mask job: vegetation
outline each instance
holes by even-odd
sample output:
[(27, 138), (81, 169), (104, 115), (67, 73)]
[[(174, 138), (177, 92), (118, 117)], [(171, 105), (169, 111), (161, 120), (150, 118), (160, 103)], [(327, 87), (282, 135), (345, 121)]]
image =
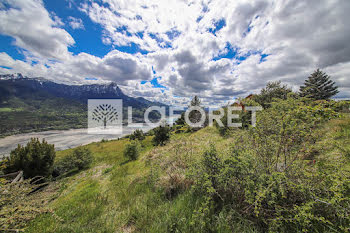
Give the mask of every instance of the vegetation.
[(142, 130), (136, 129), (130, 136), (129, 138), (132, 140), (137, 140), (141, 141), (145, 139), (145, 136)]
[[(290, 98), (285, 101), (281, 100), (272, 104), (271, 108), (259, 114), (257, 127), (250, 130), (241, 144), (232, 145), (227, 154), (218, 153), (213, 146), (204, 153), (201, 161), (194, 171), (194, 177), (195, 183), (194, 190), (198, 195), (203, 197), (202, 205), (195, 212), (195, 222), (202, 232), (215, 232), (222, 228), (226, 228), (228, 232), (234, 229), (231, 225), (217, 220), (222, 216), (249, 219), (254, 225), (255, 230), (265, 232), (306, 232), (310, 230), (318, 232), (326, 232), (333, 230), (345, 232), (350, 221), (349, 215), (350, 199), (348, 181), (349, 173), (340, 167), (333, 168), (337, 173), (330, 174), (330, 167), (336, 164), (328, 158), (317, 156), (321, 150), (312, 146), (321, 138), (317, 129), (321, 124), (337, 116), (334, 111), (319, 104), (311, 104), (305, 99), (298, 99)], [(345, 173), (347, 177), (342, 177)]]
[(8, 173), (23, 170), (24, 176), (27, 178), (38, 176), (42, 176), (47, 177), (51, 175), (53, 167), (54, 160), (56, 155), (54, 145), (48, 144), (44, 139), (41, 143), (38, 138), (32, 138), (30, 142), (28, 142), (26, 146), (19, 145), (15, 150), (11, 151), (10, 156), (5, 162), (6, 166), (5, 171)]
[[(258, 130), (237, 129), (231, 132), (231, 136), (221, 137), (216, 127), (208, 127), (193, 133), (172, 134), (170, 141), (163, 147), (153, 147), (152, 136), (146, 136), (144, 141), (145, 147), (140, 148), (139, 159), (125, 163), (124, 148), (130, 143), (128, 139), (114, 140), (102, 143), (93, 143), (84, 147), (92, 151), (94, 162), (90, 168), (59, 181), (61, 188), (56, 191), (57, 197), (47, 205), (51, 211), (42, 213), (27, 225), (26, 232), (192, 232), (264, 232), (268, 231), (283, 232), (313, 231), (326, 232), (346, 232), (348, 225), (350, 166), (346, 151), (350, 141), (350, 117), (336, 118), (328, 121), (325, 114), (320, 120), (328, 123), (324, 124), (318, 123), (312, 130), (316, 142), (309, 143), (306, 139), (305, 146), (292, 148), (291, 157), (298, 155), (295, 161), (287, 159), (287, 167), (284, 166), (284, 156), (279, 158), (273, 153), (272, 164), (266, 167), (266, 154), (258, 154), (257, 144), (262, 149), (264, 141), (258, 139)], [(57, 152), (58, 160), (71, 153), (72, 149)], [(297, 100), (290, 100), (286, 105), (289, 113), (293, 113), (295, 108), (291, 107)], [(258, 126), (268, 115), (258, 115)], [(272, 106), (270, 111), (274, 112), (277, 106), (285, 105), (281, 102)], [(315, 110), (311, 103), (305, 102), (304, 107), (311, 107), (311, 111)], [(271, 131), (269, 140), (276, 141), (272, 136), (275, 131)]]
[(125, 157), (130, 160), (135, 160), (139, 157), (140, 151), (140, 145), (138, 141), (134, 141), (128, 144), (127, 144), (124, 150), (124, 157)]
[(29, 96), (17, 97), (12, 97), (1, 102), (0, 103), (0, 109), (5, 109), (6, 111), (0, 111), (0, 136), (5, 136), (13, 134), (57, 129), (61, 130), (75, 128), (82, 128), (87, 126), (87, 121), (86, 106), (77, 102), (55, 97), (34, 93)]
[[(220, 127), (205, 127), (197, 131), (171, 131), (170, 126), (161, 126), (154, 129), (154, 134), (145, 136), (141, 147), (138, 140), (123, 139), (92, 143), (81, 147), (90, 152), (95, 160), (83, 170), (57, 180), (38, 192), (28, 197), (38, 197), (54, 187), (60, 187), (54, 191), (57, 197), (48, 202), (49, 211), (38, 211), (34, 220), (17, 228), (25, 227), (26, 232), (282, 232), (350, 232), (350, 115), (342, 112), (349, 103), (326, 100), (314, 100), (288, 92), (287, 96), (271, 97), (268, 108), (257, 113), (256, 127), (250, 126), (232, 129), (226, 126), (228, 132), (223, 135)], [(75, 152), (73, 149), (58, 152), (55, 166)], [(241, 99), (243, 107), (260, 105), (253, 99)], [(238, 113), (245, 124), (249, 124), (249, 114), (243, 110)], [(12, 217), (1, 214), (2, 208), (0, 214), (6, 221)]]
[(291, 87), (290, 89), (287, 85), (283, 85), (280, 80), (275, 82), (269, 82), (265, 88), (263, 88), (259, 94), (253, 96), (253, 100), (263, 107), (264, 109), (270, 107), (271, 103), (276, 99), (283, 99), (283, 100), (287, 99), (288, 94), (292, 92)]
[(54, 165), (53, 176), (57, 177), (73, 171), (77, 171), (85, 169), (89, 167), (93, 161), (93, 157), (91, 151), (88, 149), (84, 147), (77, 147), (69, 154), (60, 159), (60, 160), (56, 161)]
[(52, 189), (54, 185), (51, 186), (51, 190), (48, 189), (44, 192), (36, 193), (32, 193), (39, 188), (43, 186), (43, 184), (35, 184), (34, 179), (30, 179), (17, 183), (12, 184), (4, 182), (0, 182), (0, 232), (18, 232), (26, 226), (30, 220), (33, 220), (36, 216), (40, 214), (49, 213), (50, 209), (47, 207), (47, 203), (54, 197), (55, 193)]
[[(94, 93), (79, 93), (86, 97), (76, 95), (86, 99), (74, 98), (72, 95), (64, 96), (62, 91), (58, 89), (67, 91), (67, 87), (70, 91), (73, 86), (69, 86), (52, 83), (46, 85), (42, 85), (34, 79), (16, 79), (12, 80), (0, 80), (0, 137), (21, 133), (36, 132), (48, 130), (62, 130), (82, 128), (87, 128), (87, 97), (94, 98)], [(124, 101), (123, 115), (125, 121), (127, 118), (127, 106), (133, 106), (133, 122), (143, 122), (143, 117), (146, 107), (156, 104), (144, 99), (138, 99), (127, 97)], [(149, 116), (151, 120), (160, 119), (160, 113), (152, 111)], [(114, 91), (109, 98), (116, 97)], [(71, 91), (71, 95), (77, 94), (76, 91)]]
[(330, 76), (318, 69), (311, 74), (305, 82), (303, 86), (300, 87), (300, 95), (306, 97), (308, 97), (315, 100), (327, 100), (338, 93), (338, 87), (336, 86), (334, 81), (330, 80)]
[(153, 130), (154, 134), (153, 142), (155, 146), (162, 145), (160, 146), (165, 145), (165, 144), (170, 138), (170, 127), (167, 125), (161, 125), (159, 126)]

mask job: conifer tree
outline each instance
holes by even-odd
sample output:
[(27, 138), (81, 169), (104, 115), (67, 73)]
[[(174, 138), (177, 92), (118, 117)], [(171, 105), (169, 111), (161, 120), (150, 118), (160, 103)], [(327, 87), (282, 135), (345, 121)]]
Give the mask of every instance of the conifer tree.
[(337, 94), (339, 91), (337, 86), (335, 86), (335, 82), (330, 79), (330, 76), (318, 69), (315, 71), (309, 76), (307, 80), (305, 80), (304, 85), (300, 87), (300, 95), (304, 97), (308, 97), (317, 100), (326, 100)]

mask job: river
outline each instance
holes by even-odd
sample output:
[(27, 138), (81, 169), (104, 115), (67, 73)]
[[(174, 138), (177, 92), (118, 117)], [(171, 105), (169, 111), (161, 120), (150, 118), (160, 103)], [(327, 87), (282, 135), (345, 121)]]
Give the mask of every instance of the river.
[[(55, 150), (62, 150), (76, 147), (78, 146), (100, 141), (103, 139), (111, 140), (109, 139), (116, 139), (130, 134), (140, 127), (123, 127), (123, 131), (121, 135), (88, 134), (86, 129), (57, 130), (30, 133), (14, 135), (3, 138), (0, 139), (0, 158), (4, 156), (8, 156), (12, 150), (16, 148), (18, 144), (24, 145), (32, 138), (40, 138), (40, 140), (45, 139), (49, 143), (55, 145)], [(145, 132), (151, 129), (153, 127), (145, 126), (141, 128)]]

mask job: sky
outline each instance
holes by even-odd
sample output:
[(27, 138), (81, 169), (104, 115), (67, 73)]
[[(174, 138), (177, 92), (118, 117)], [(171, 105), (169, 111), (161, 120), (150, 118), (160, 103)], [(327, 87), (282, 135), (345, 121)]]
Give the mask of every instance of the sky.
[(200, 97), (204, 105), (216, 106), (233, 102), (234, 99), (256, 93), (270, 81), (280, 80), (296, 90), (315, 69), (319, 68), (329, 74), (339, 87), (340, 92), (337, 97), (344, 98), (350, 97), (350, 0), (344, 0), (200, 0), (79, 0), (0, 0), (0, 74), (15, 73), (19, 72), (30, 77), (44, 77), (59, 83), (80, 84), (116, 82), (126, 94), (174, 105), (185, 105), (195, 94)]

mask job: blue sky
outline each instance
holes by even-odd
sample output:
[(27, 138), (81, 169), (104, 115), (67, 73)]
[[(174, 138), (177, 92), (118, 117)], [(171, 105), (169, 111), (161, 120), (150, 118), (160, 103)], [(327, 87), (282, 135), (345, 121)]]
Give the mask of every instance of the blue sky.
[[(263, 0), (258, 2), (245, 0), (234, 1), (224, 0), (201, 1), (153, 0), (114, 0), (82, 1), (64, 0), (59, 1), (43, 0), (2, 0), (0, 4), (0, 73), (20, 72), (31, 77), (42, 76), (57, 82), (77, 84), (88, 83), (116, 82), (126, 94), (143, 97), (168, 103), (183, 104), (195, 95), (199, 95), (207, 105), (231, 102), (235, 98), (257, 92), (270, 81), (280, 80), (296, 90), (314, 69), (321, 68), (331, 75), (340, 88), (340, 97), (350, 96), (350, 84), (347, 77), (350, 72), (350, 49), (348, 43), (350, 36), (350, 28), (340, 22), (347, 22), (350, 5), (348, 1), (335, 0), (335, 3), (324, 0), (314, 5), (312, 1), (302, 2), (296, 0), (282, 1)], [(320, 19), (317, 12), (326, 12), (330, 10), (334, 13), (325, 15)]]

